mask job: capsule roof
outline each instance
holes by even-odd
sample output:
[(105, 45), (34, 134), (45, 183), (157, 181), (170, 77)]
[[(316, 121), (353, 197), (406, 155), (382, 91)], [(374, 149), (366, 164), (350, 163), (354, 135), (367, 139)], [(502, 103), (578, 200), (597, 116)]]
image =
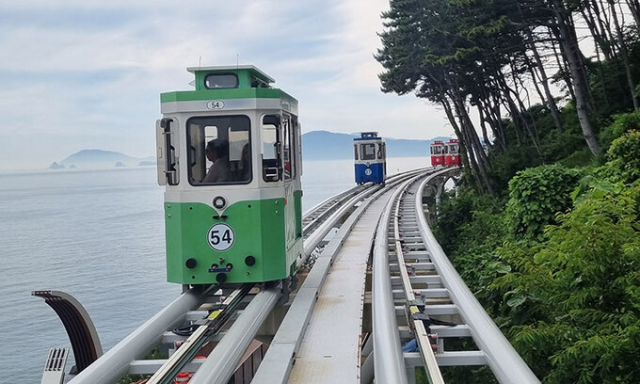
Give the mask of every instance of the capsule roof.
[(198, 67), (191, 67), (186, 69), (195, 75), (195, 86), (196, 90), (201, 90), (212, 89), (208, 87), (206, 79), (212, 75), (229, 75), (237, 77), (237, 85), (225, 88), (270, 88), (270, 84), (275, 83), (274, 79), (253, 65), (240, 65), (236, 66), (220, 66)]
[(354, 141), (363, 140), (382, 140), (382, 138), (378, 136), (378, 132), (372, 131), (368, 132), (361, 132), (361, 136), (358, 138), (354, 138)]
[[(195, 75), (195, 79), (191, 84), (195, 89), (187, 91), (175, 91), (161, 93), (161, 109), (163, 113), (190, 110), (208, 110), (204, 104), (178, 105), (177, 103), (186, 103), (196, 101), (252, 99), (281, 99), (282, 108), (297, 115), (297, 100), (285, 92), (270, 85), (276, 81), (271, 77), (253, 65), (233, 65), (230, 66), (188, 67), (187, 71)], [(234, 109), (227, 105), (224, 110)]]

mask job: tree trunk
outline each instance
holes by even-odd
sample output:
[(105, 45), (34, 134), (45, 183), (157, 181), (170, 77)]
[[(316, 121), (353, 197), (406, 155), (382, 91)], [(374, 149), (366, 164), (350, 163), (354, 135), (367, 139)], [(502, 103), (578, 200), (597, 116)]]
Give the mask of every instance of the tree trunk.
[[(502, 151), (506, 151), (506, 139), (504, 136), (504, 130), (499, 119), (494, 119), (491, 103), (490, 92), (484, 87), (482, 87), (481, 92), (482, 97), (479, 101), (478, 109), (481, 116), (481, 121), (486, 121), (494, 134), (495, 140)], [(483, 133), (486, 144), (490, 149), (493, 145), (486, 135), (485, 130), (486, 130), (483, 126)]]
[(595, 157), (600, 151), (600, 146), (594, 133), (591, 124), (589, 116), (590, 111), (589, 88), (581, 61), (581, 54), (577, 45), (577, 40), (573, 38), (569, 29), (572, 24), (568, 19), (566, 12), (558, 0), (553, 0), (556, 7), (555, 11), (556, 17), (555, 29), (556, 35), (565, 55), (565, 59), (574, 84), (576, 100), (576, 107), (579, 120), (584, 138), (590, 150)]
[[(564, 58), (565, 57), (564, 50), (562, 45), (558, 45), (560, 50), (560, 54), (555, 44), (552, 44), (552, 51), (553, 49), (555, 59), (562, 77), (566, 84), (567, 88), (572, 100), (575, 102), (576, 98), (572, 80)], [(550, 32), (553, 33), (552, 29), (551, 27)]]
[(530, 43), (530, 49), (532, 50), (533, 56), (537, 66), (537, 72), (540, 77), (540, 81), (546, 96), (546, 103), (552, 115), (554, 124), (561, 133), (563, 129), (559, 111), (549, 85), (549, 81), (542, 61), (534, 41), (530, 30), (527, 30)]
[(630, 93), (631, 99), (634, 107), (634, 111), (638, 109), (638, 99), (635, 93), (635, 86), (628, 57), (628, 53), (624, 39), (622, 30), (620, 24), (618, 20), (617, 12), (615, 8), (615, 4), (610, 3), (610, 8), (615, 28), (617, 38), (620, 48), (620, 52), (622, 57)]
[(626, 0), (626, 4), (627, 4), (634, 19), (637, 28), (640, 28), (640, 1), (638, 0)]
[(474, 159), (469, 155), (470, 151), (467, 145), (467, 139), (461, 130), (455, 118), (455, 116), (449, 101), (446, 97), (443, 97), (441, 101), (448, 119), (453, 128), (460, 143), (460, 154), (462, 158), (463, 166), (470, 171), (474, 178), (479, 192), (484, 194), (485, 190), (479, 176), (479, 171)]
[(496, 197), (496, 196), (487, 173), (486, 165), (488, 165), (488, 159), (482, 147), (472, 122), (466, 110), (464, 102), (462, 98), (458, 93), (457, 87), (454, 90), (454, 105), (460, 121), (463, 133), (467, 138), (467, 142), (470, 148), (470, 160), (476, 163), (479, 174), (483, 182), (484, 187), (491, 197)]
[(581, 12), (595, 42), (597, 47), (599, 47), (607, 60), (612, 60), (613, 58), (610, 35), (608, 35), (604, 23), (600, 17), (600, 13), (597, 1), (593, 0), (587, 2), (585, 7)]

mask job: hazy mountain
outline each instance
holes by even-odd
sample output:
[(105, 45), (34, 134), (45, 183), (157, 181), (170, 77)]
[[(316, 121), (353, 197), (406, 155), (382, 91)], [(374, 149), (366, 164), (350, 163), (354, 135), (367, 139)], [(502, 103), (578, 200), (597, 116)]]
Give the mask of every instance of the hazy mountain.
[[(308, 160), (331, 159), (353, 159), (353, 139), (360, 136), (360, 134), (347, 134), (324, 131), (312, 131), (302, 135), (303, 151), (303, 158)], [(73, 154), (59, 162), (55, 162), (48, 168), (53, 169), (75, 168), (86, 169), (143, 166), (151, 166), (156, 164), (156, 159), (152, 157), (144, 158), (136, 158), (117, 152), (94, 149), (86, 149)], [(449, 137), (437, 137), (430, 140), (417, 140), (385, 138), (387, 145), (387, 157), (412, 157), (429, 156), (430, 143), (435, 140), (448, 141)]]
[[(336, 133), (325, 131), (312, 131), (302, 135), (303, 151), (303, 158), (311, 160), (326, 159), (342, 159), (353, 158), (353, 139), (360, 136), (360, 134), (350, 134)], [(387, 157), (417, 157), (430, 155), (430, 145), (432, 141), (437, 140), (448, 141), (449, 137), (438, 137), (428, 140), (418, 140), (402, 139), (384, 138), (387, 145)]]
[(94, 149), (88, 149), (86, 150), (82, 150), (69, 156), (58, 163), (58, 168), (79, 168), (83, 169), (108, 168), (130, 166), (137, 166), (141, 164), (146, 164), (146, 162), (153, 162), (155, 165), (155, 158), (136, 158), (117, 152)]

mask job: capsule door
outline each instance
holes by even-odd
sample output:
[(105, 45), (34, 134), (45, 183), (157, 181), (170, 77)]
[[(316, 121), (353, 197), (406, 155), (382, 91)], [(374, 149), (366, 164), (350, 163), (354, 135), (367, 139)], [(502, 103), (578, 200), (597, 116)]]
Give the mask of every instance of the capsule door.
[(296, 243), (296, 237), (295, 194), (296, 185), (295, 181), (297, 176), (296, 157), (296, 147), (294, 123), (291, 116), (287, 114), (283, 114), (282, 119), (282, 157), (284, 185), (284, 198), (285, 206), (283, 207), (285, 215), (285, 234), (286, 248), (289, 249)]

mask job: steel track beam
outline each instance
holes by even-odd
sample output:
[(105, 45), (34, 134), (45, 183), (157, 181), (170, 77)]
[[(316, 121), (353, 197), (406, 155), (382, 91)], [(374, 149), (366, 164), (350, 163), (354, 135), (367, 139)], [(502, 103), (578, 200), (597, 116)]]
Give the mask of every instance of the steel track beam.
[(443, 284), (449, 291), (452, 299), (456, 304), (457, 310), (469, 327), (471, 335), (478, 346), (486, 356), (487, 363), (500, 383), (505, 384), (513, 383), (524, 384), (534, 384), (540, 382), (488, 315), (459, 275), (440, 246), (428, 225), (424, 213), (422, 197), (425, 185), (431, 180), (442, 173), (437, 173), (426, 178), (420, 183), (415, 199), (416, 209), (423, 214), (418, 215), (418, 220), (420, 232), (429, 251), (438, 273), (442, 278)]

